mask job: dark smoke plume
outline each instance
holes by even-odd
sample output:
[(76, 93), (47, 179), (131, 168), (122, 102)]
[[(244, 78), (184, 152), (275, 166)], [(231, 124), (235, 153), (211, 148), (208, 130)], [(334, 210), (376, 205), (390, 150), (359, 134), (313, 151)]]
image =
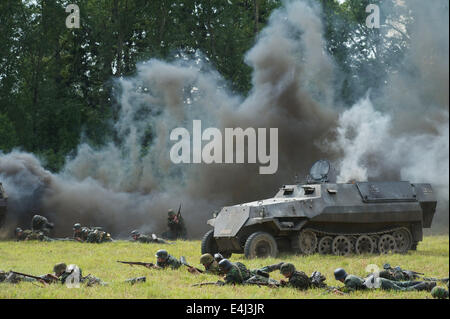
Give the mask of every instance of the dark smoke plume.
[[(252, 80), (253, 88), (247, 97), (233, 95), (219, 74), (206, 63), (199, 52), (194, 59), (180, 55), (176, 62), (168, 63), (155, 59), (139, 64), (135, 76), (117, 81), (120, 117), (114, 128), (122, 143), (110, 143), (97, 150), (86, 144), (80, 145), (76, 156), (68, 161), (61, 173), (53, 174), (45, 170), (35, 156), (18, 151), (0, 156), (0, 177), (9, 195), (10, 208), (8, 219), (10, 225), (28, 225), (32, 209), (55, 221), (57, 235), (68, 235), (74, 222), (105, 227), (116, 237), (125, 237), (133, 229), (159, 233), (165, 229), (167, 208), (177, 209), (181, 202), (190, 237), (197, 238), (207, 230), (206, 220), (221, 206), (272, 196), (281, 185), (293, 182), (294, 175), (305, 176), (311, 164), (319, 158), (330, 158), (340, 171), (340, 180), (344, 182), (353, 178), (364, 180), (370, 179), (407, 180), (432, 183), (439, 195), (439, 222), (448, 228), (448, 33), (446, 37), (427, 30), (440, 23), (448, 23), (448, 11), (435, 9), (435, 3), (410, 2), (412, 6), (427, 7), (420, 15), (410, 32), (411, 50), (402, 63), (402, 70), (386, 80), (386, 86), (351, 106), (333, 105), (337, 98), (334, 83), (338, 73), (331, 57), (326, 53), (319, 7), (301, 1), (287, 1), (284, 6), (273, 13), (268, 26), (261, 32), (255, 45), (247, 54), (246, 61), (253, 69)], [(278, 128), (279, 171), (273, 175), (258, 175), (259, 164), (172, 164), (168, 153), (173, 144), (169, 139), (171, 129), (184, 127), (191, 131), (192, 120), (201, 119), (203, 127), (232, 128)], [(153, 138), (151, 145), (142, 146), (149, 133)], [(418, 77), (411, 77), (411, 70), (417, 70)], [(421, 42), (425, 37), (428, 45), (422, 47)], [(427, 50), (435, 47), (432, 58)]]

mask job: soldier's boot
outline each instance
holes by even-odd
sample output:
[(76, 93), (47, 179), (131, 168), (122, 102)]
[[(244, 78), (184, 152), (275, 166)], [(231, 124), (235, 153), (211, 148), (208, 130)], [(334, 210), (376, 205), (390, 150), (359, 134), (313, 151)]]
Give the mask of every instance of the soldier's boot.
[(412, 288), (415, 290), (421, 291), (426, 290), (426, 291), (430, 291), (436, 286), (436, 282), (422, 282), (416, 285), (411, 287)]

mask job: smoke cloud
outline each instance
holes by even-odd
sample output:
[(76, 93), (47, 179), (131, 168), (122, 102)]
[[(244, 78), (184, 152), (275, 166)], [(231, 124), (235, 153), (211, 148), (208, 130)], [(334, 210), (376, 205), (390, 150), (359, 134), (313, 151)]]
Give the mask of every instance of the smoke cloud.
[[(0, 178), (9, 196), (8, 224), (28, 227), (33, 210), (55, 222), (55, 235), (67, 236), (75, 222), (95, 226), (103, 226), (115, 237), (126, 237), (133, 228), (160, 234), (165, 228), (167, 208), (177, 209), (181, 202), (190, 238), (199, 238), (207, 229), (206, 220), (222, 206), (272, 196), (282, 184), (293, 183), (294, 175), (306, 176), (308, 169), (316, 159), (329, 158), (340, 171), (339, 179), (343, 182), (353, 179), (364, 180), (397, 179), (432, 183), (439, 196), (439, 223), (448, 228), (448, 156), (449, 152), (448, 119), (448, 31), (440, 29), (440, 35), (428, 30), (434, 25), (448, 22), (448, 11), (436, 9), (435, 4), (427, 3), (426, 10), (410, 31), (411, 50), (402, 63), (402, 70), (386, 80), (386, 86), (375, 93), (369, 94), (353, 106), (335, 105), (334, 101), (338, 99), (334, 85), (338, 72), (325, 47), (324, 32), (319, 7), (303, 1), (286, 1), (283, 7), (273, 12), (268, 25), (260, 34), (254, 46), (246, 55), (246, 62), (253, 68), (252, 89), (246, 97), (236, 95), (227, 90), (227, 84), (198, 52), (194, 59), (180, 54), (173, 64), (154, 59), (138, 64), (136, 76), (116, 81), (116, 98), (120, 107), (120, 115), (115, 127), (120, 143), (111, 143), (96, 149), (81, 143), (74, 158), (69, 158), (61, 172), (54, 174), (46, 170), (34, 155), (16, 150), (0, 156)], [(177, 127), (184, 127), (191, 131), (194, 118), (202, 121), (202, 127), (233, 128), (278, 128), (279, 170), (275, 175), (258, 175), (259, 164), (173, 164), (168, 156), (173, 143), (169, 139), (170, 131)], [(414, 6), (426, 6), (415, 1)], [(416, 71), (417, 76), (411, 76), (412, 69)]]

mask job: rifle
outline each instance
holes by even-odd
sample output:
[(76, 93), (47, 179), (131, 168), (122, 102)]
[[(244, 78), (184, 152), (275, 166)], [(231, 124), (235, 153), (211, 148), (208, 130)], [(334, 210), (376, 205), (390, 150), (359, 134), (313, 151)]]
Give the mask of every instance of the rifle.
[(207, 282), (199, 283), (191, 285), (191, 287), (199, 286), (199, 287), (208, 285), (212, 285), (223, 286), (224, 284), (224, 282), (220, 281), (216, 281), (218, 282)]
[(119, 261), (117, 261), (117, 262), (130, 265), (131, 266), (136, 265), (143, 266), (148, 268), (151, 267), (155, 267), (154, 263), (138, 262)]
[(196, 267), (194, 267), (188, 264), (184, 256), (181, 256), (180, 259), (181, 263), (185, 266), (188, 267), (189, 270), (194, 270), (199, 272), (200, 273), (204, 273), (204, 271)]
[(34, 279), (40, 282), (42, 282), (42, 281), (47, 284), (58, 281), (60, 279), (54, 275), (48, 274), (42, 277), (31, 275), (14, 271), (12, 271), (10, 272), (20, 276), (21, 276)]
[(440, 279), (431, 277), (423, 277), (422, 279), (425, 281), (433, 281), (437, 282), (448, 283), (449, 281), (449, 277)]

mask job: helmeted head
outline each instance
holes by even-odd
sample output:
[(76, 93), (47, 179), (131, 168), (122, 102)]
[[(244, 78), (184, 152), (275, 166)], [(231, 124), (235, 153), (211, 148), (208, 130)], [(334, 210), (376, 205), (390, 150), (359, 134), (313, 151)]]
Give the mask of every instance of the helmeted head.
[(139, 238), (140, 234), (141, 233), (137, 230), (133, 230), (131, 233), (131, 237), (135, 240)]
[(383, 266), (384, 269), (387, 270), (391, 268), (391, 267), (389, 263), (385, 263)]
[(221, 272), (226, 274), (226, 273), (230, 272), (229, 271), (232, 267), (232, 263), (227, 259), (222, 259), (219, 263), (218, 265)]
[(168, 217), (172, 217), (171, 218), (175, 216), (176, 215), (174, 211), (171, 209), (169, 209), (168, 212)]
[(79, 223), (75, 223), (73, 226), (73, 230), (76, 232), (81, 230), (81, 224)]
[(441, 299), (445, 299), (449, 297), (449, 293), (445, 288), (436, 286), (431, 290), (431, 294), (433, 298)]
[(7, 274), (4, 270), (0, 270), (0, 282), (2, 282), (6, 279), (7, 275)]
[(214, 254), (214, 259), (218, 262), (219, 262), (223, 259), (224, 259), (223, 255), (219, 254), (221, 253), (218, 253)]
[(346, 271), (342, 268), (337, 268), (334, 272), (335, 279), (339, 281), (341, 281), (343, 282), (347, 276), (347, 275)]
[(56, 264), (53, 268), (53, 272), (54, 272), (56, 276), (59, 276), (66, 271), (67, 267), (68, 266), (64, 263), (60, 263)]
[(200, 258), (200, 263), (206, 267), (210, 265), (211, 263), (215, 261), (214, 257), (211, 254), (207, 253), (205, 254), (203, 254)]
[(165, 262), (167, 260), (168, 256), (168, 252), (165, 250), (161, 249), (156, 252), (155, 257), (156, 257), (158, 262)]
[(280, 272), (283, 276), (288, 277), (290, 277), (296, 270), (295, 266), (291, 263), (283, 263), (280, 268)]
[(20, 227), (17, 227), (15, 230), (15, 234), (16, 236), (20, 236), (23, 231)]

